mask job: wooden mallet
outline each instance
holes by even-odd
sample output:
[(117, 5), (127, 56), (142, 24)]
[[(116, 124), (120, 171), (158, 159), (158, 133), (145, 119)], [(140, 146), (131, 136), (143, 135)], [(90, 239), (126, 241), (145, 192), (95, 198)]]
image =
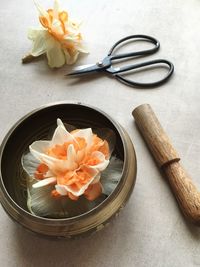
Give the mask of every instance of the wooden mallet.
[(174, 148), (169, 138), (163, 129), (151, 107), (149, 104), (144, 104), (139, 106), (133, 110), (132, 114), (135, 119), (137, 125), (144, 139), (156, 161), (158, 165), (167, 178), (181, 210), (187, 219), (196, 225), (200, 226), (200, 193), (183, 167), (180, 163), (180, 158), (178, 154)]

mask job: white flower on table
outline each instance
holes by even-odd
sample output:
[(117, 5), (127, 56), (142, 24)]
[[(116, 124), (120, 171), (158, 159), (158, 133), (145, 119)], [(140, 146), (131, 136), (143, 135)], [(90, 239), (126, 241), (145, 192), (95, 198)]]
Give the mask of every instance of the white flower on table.
[(33, 45), (31, 55), (35, 57), (46, 54), (48, 61), (49, 66), (53, 68), (56, 67), (60, 67), (66, 64), (72, 64), (76, 61), (78, 56), (80, 52), (87, 53), (87, 51), (84, 46), (82, 36), (79, 29), (79, 25), (70, 19), (68, 13), (65, 11), (61, 11), (57, 0), (55, 0), (53, 9), (48, 9), (47, 11), (40, 6), (36, 1), (35, 3), (37, 8), (39, 12), (39, 20), (41, 24), (41, 27), (37, 29), (30, 28), (28, 32), (28, 38), (33, 41)]

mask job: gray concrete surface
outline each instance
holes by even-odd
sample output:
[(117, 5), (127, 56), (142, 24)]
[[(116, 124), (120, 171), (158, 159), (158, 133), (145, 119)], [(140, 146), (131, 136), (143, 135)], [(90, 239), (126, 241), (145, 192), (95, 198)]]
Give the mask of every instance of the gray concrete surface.
[[(90, 54), (80, 59), (77, 64), (93, 63), (102, 58), (113, 43), (120, 38), (132, 34), (140, 33), (147, 34), (157, 37), (161, 43), (161, 48), (158, 54), (152, 57), (161, 57), (170, 59), (175, 64), (175, 76), (166, 84), (153, 90), (136, 89), (130, 88), (106, 76), (95, 76), (90, 79), (84, 79), (77, 83), (63, 77), (70, 68), (64, 67), (59, 70), (50, 70), (44, 60), (24, 65), (20, 63), (21, 57), (31, 48), (31, 43), (26, 37), (26, 33), (29, 26), (37, 25), (37, 12), (31, 0), (1, 0), (0, 11), (0, 140), (2, 140), (7, 131), (19, 118), (38, 106), (55, 101), (66, 100), (76, 100), (90, 104), (100, 108), (112, 116), (126, 128), (134, 144), (138, 160), (138, 172), (136, 186), (129, 202), (118, 218), (114, 220), (110, 226), (93, 236), (79, 240), (69, 241), (51, 241), (32, 235), (14, 224), (8, 217), (2, 208), (0, 208), (0, 267), (38, 267), (53, 266), (62, 267), (66, 266), (91, 267), (107, 266), (112, 267), (176, 267), (183, 266), (187, 267), (200, 266), (200, 230), (186, 223), (179, 210), (170, 190), (155, 165), (144, 143), (133, 122), (131, 115), (132, 109), (143, 102), (151, 104), (181, 155), (183, 163), (197, 185), (200, 186), (200, 134), (200, 92), (200, 1), (196, 0), (185, 1), (179, 0), (135, 0), (95, 1), (89, 0), (81, 1), (75, 0), (61, 1), (63, 7), (67, 8), (75, 18), (80, 18), (83, 22), (82, 28), (90, 50)], [(39, 1), (47, 8), (52, 5), (52, 1)]]

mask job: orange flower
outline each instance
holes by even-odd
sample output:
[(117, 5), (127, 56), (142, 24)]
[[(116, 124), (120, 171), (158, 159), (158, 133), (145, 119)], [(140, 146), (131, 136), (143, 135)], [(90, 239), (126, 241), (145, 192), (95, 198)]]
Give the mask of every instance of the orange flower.
[(101, 194), (102, 188), (100, 181), (101, 172), (109, 165), (110, 152), (108, 142), (100, 138), (92, 132), (91, 128), (85, 129), (80, 129), (73, 131), (70, 133), (66, 130), (62, 122), (58, 118), (58, 125), (51, 141), (35, 141), (30, 147), (30, 151), (34, 157), (38, 159), (41, 163), (37, 168), (35, 175), (35, 179), (40, 180), (33, 185), (34, 189), (49, 184), (55, 184), (55, 189), (52, 193), (52, 196), (65, 195), (73, 200), (77, 200), (83, 194), (88, 200), (93, 200)]

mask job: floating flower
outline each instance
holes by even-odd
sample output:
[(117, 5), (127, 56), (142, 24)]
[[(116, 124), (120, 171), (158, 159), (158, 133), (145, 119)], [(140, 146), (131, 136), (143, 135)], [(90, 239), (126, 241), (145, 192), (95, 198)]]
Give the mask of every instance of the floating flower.
[[(38, 29), (29, 29), (28, 34), (28, 38), (33, 41), (33, 45), (31, 53), (32, 57), (37, 57), (43, 54), (46, 54), (48, 61), (49, 67), (60, 67), (65, 64), (72, 64), (76, 61), (78, 56), (80, 52), (87, 53), (86, 49), (84, 47), (83, 43), (82, 36), (79, 29), (79, 24), (78, 24), (71, 20), (67, 12), (60, 10), (59, 4), (57, 0), (55, 0), (53, 9), (44, 10), (39, 4), (35, 2), (37, 8), (39, 12), (39, 20), (42, 26)], [(26, 62), (26, 58), (22, 59)]]
[(102, 139), (92, 132), (92, 128), (82, 129), (78, 129), (68, 132), (60, 119), (57, 119), (57, 127), (51, 141), (36, 141), (30, 145), (29, 149), (32, 155), (40, 162), (34, 173), (34, 177), (37, 181), (31, 186), (35, 189), (41, 187), (51, 185), (55, 185), (55, 189), (51, 193), (53, 197), (62, 196), (67, 196), (73, 200), (77, 200), (82, 194), (89, 200), (95, 200), (102, 192), (102, 186), (100, 182), (101, 172), (105, 170), (109, 163), (110, 155), (110, 150), (108, 142)]

